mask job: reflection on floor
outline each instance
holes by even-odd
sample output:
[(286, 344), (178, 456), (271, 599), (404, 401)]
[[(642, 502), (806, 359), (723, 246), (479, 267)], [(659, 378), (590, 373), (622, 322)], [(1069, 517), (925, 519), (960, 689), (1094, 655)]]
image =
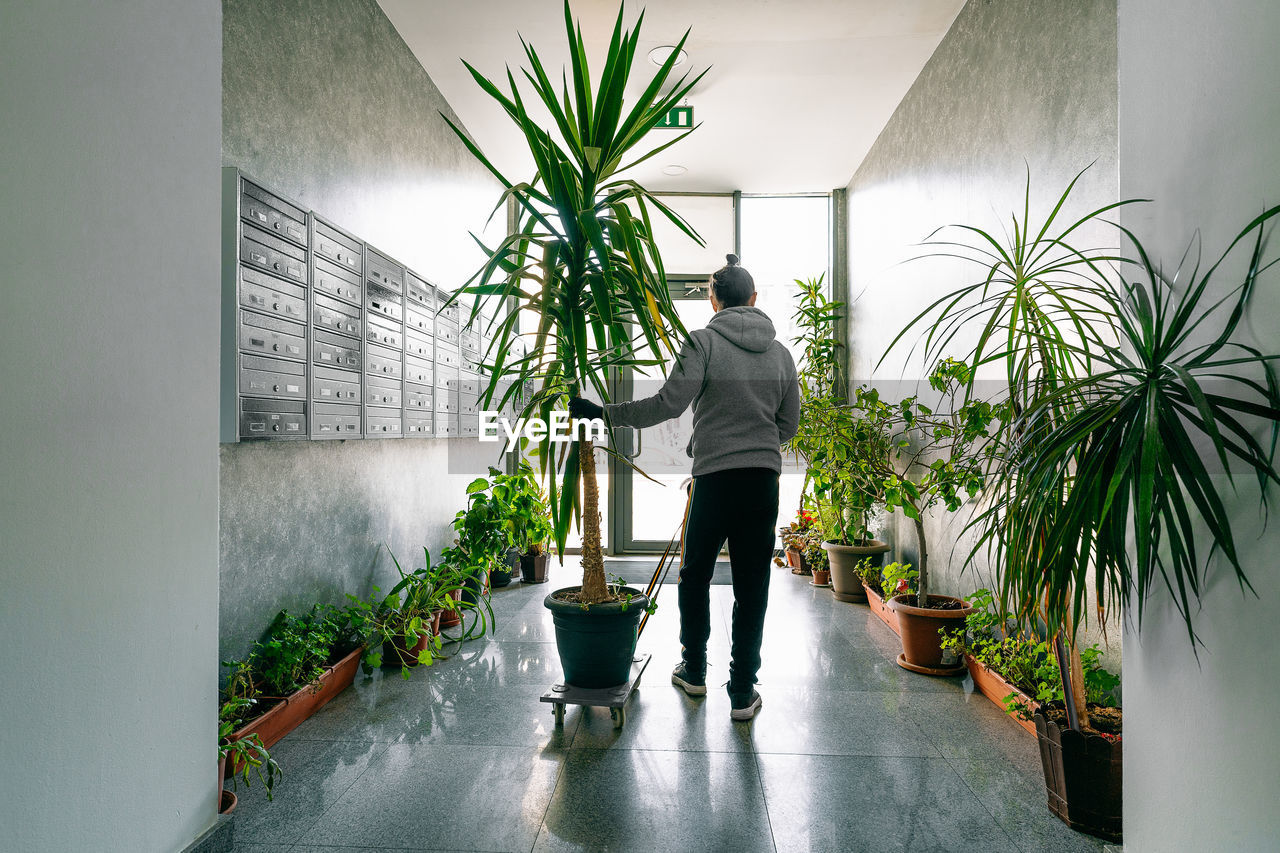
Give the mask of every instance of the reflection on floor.
[(234, 849), (240, 853), (354, 850), (489, 851), (869, 851), (896, 850), (1101, 851), (1103, 843), (1065, 828), (1046, 808), (1036, 743), (962, 679), (939, 679), (908, 673), (894, 664), (898, 638), (863, 606), (843, 603), (782, 567), (774, 569), (759, 690), (765, 705), (754, 723), (733, 723), (722, 683), (727, 680), (732, 587), (714, 585), (708, 697), (692, 700), (668, 682), (679, 652), (676, 595), (669, 585), (639, 644), (655, 656), (621, 730), (614, 730), (607, 709), (568, 708), (562, 729), (555, 726), (550, 707), (537, 699), (560, 675), (551, 619), (541, 602), (550, 590), (579, 582), (575, 557), (567, 567), (552, 567), (550, 584), (495, 589), (492, 602), (499, 621), (495, 636), (469, 644), (456, 656), (402, 681), (397, 670), (356, 679), (356, 684), (272, 750), (286, 773), (270, 804), (259, 787), (239, 790)]

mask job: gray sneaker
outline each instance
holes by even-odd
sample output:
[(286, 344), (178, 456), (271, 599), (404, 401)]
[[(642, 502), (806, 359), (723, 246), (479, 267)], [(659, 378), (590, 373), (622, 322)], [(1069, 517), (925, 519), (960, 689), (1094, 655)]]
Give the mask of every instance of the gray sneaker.
[(759, 693), (753, 690), (750, 695), (730, 693), (731, 706), (731, 719), (735, 721), (749, 721), (758, 713), (762, 705), (762, 701)]
[(702, 696), (706, 694), (705, 675), (701, 675), (688, 668), (686, 664), (682, 663), (672, 671), (672, 683), (682, 688), (690, 696)]

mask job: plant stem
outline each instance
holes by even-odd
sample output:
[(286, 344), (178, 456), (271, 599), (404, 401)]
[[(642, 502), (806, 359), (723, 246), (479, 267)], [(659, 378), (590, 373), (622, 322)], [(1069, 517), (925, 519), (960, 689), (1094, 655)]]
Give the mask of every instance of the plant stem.
[(609, 596), (605, 575), (601, 544), (598, 483), (594, 462), (594, 446), (592, 440), (584, 439), (579, 441), (580, 467), (583, 483), (583, 505), (582, 509), (583, 531), (582, 561), (583, 579), (580, 595), (580, 601), (587, 604), (597, 603), (607, 600)]
[(928, 608), (929, 583), (927, 562), (928, 558), (924, 526), (921, 513), (917, 511), (916, 517), (913, 521), (916, 531), (919, 554), (918, 576), (917, 581), (918, 586), (917, 607)]
[(1062, 629), (1054, 638), (1053, 645), (1063, 687), (1064, 700), (1070, 728), (1080, 732), (1088, 723), (1088, 715), (1085, 703), (1085, 693), (1083, 685), (1083, 670), (1077, 644), (1073, 641), (1069, 647), (1064, 643)]

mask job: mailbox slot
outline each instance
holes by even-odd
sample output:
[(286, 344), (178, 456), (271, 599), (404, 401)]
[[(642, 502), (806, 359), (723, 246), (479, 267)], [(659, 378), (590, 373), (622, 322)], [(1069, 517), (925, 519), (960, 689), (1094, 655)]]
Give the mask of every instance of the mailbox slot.
[(305, 359), (306, 347), (306, 326), (275, 317), (242, 310), (240, 314), (239, 337), (239, 348), (243, 352), (289, 359)]
[(433, 419), (429, 414), (425, 417), (407, 417), (403, 418), (404, 430), (405, 437), (430, 437), (434, 436)]
[(365, 360), (365, 372), (370, 375), (398, 379), (402, 377), (401, 353), (374, 345), (370, 345), (366, 347)]
[(246, 398), (240, 398), (239, 430), (241, 439), (268, 439), (301, 438), (306, 436), (306, 405), (303, 401)]
[(405, 405), (406, 413), (420, 411), (429, 413), (434, 411), (434, 388), (412, 385), (405, 385)]
[(357, 276), (363, 272), (363, 247), (359, 241), (343, 233), (336, 228), (322, 221), (317, 217), (313, 217), (314, 226), (313, 251), (319, 256), (334, 262), (340, 267), (353, 271)]
[(379, 317), (371, 315), (365, 329), (365, 339), (369, 342), (392, 349), (401, 350), (403, 346), (403, 334), (400, 327), (387, 325)]
[(314, 290), (356, 305), (361, 305), (363, 287), (359, 276), (344, 268), (323, 258), (316, 257), (314, 261)]
[(295, 243), (304, 248), (307, 244), (306, 212), (247, 181), (241, 183), (240, 210), (241, 218), (245, 221)]
[(331, 439), (358, 438), (361, 434), (361, 411), (359, 405), (341, 405), (330, 403), (314, 402), (312, 406), (311, 421), (312, 425), (311, 434), (312, 439)]
[(308, 279), (306, 250), (294, 243), (282, 239), (246, 223), (242, 225), (242, 231), (240, 245), (240, 259), (243, 264), (256, 268), (289, 281), (305, 284)]
[(403, 386), (399, 379), (389, 379), (378, 376), (369, 376), (365, 384), (366, 405), (390, 408), (401, 408), (403, 399)]
[(319, 366), (315, 366), (312, 371), (311, 396), (314, 401), (358, 405), (362, 400), (361, 385), (360, 373)]
[(411, 357), (405, 357), (405, 377), (406, 381), (422, 385), (431, 386), (434, 381), (434, 370), (431, 362)]
[(368, 407), (366, 411), (366, 424), (365, 435), (370, 438), (383, 438), (400, 437), (402, 433), (402, 416), (400, 410), (394, 410)]
[(242, 394), (259, 397), (272, 397), (304, 400), (306, 393), (305, 363), (287, 361), (279, 359), (243, 354), (241, 358), (240, 375), (240, 390)]
[(398, 294), (403, 293), (405, 269), (372, 248), (368, 248), (366, 262), (366, 277), (371, 285), (375, 284), (389, 289)]
[(360, 338), (362, 326), (358, 308), (323, 295), (317, 292), (313, 292), (312, 300), (314, 306), (312, 325), (316, 328)]
[(423, 336), (409, 331), (405, 337), (405, 351), (407, 356), (423, 359), (427, 361), (432, 361), (434, 352), (434, 342), (432, 338)]

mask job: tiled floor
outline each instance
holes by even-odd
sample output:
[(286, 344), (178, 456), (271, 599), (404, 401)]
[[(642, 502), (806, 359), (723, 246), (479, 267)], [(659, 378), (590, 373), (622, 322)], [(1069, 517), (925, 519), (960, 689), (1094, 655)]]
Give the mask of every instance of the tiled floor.
[(576, 565), (553, 568), (550, 584), (495, 590), (492, 601), (499, 622), (495, 636), (472, 643), (452, 658), (402, 681), (397, 670), (358, 678), (355, 685), (279, 744), (273, 752), (286, 773), (271, 804), (257, 787), (241, 791), (234, 832), (238, 853), (379, 850), (466, 851), (887, 851), (891, 850), (1098, 851), (1103, 843), (1068, 829), (1047, 812), (1035, 741), (963, 680), (930, 678), (906, 672), (893, 663), (899, 640), (864, 606), (843, 603), (784, 569), (774, 569), (760, 684), (764, 707), (753, 723), (732, 723), (722, 683), (727, 679), (731, 586), (714, 586), (708, 697), (692, 700), (668, 682), (679, 652), (674, 586), (666, 586), (639, 646), (655, 656), (620, 731), (613, 728), (607, 710), (570, 707), (560, 730), (539, 697), (560, 675), (551, 619), (541, 602), (549, 590), (578, 582)]

